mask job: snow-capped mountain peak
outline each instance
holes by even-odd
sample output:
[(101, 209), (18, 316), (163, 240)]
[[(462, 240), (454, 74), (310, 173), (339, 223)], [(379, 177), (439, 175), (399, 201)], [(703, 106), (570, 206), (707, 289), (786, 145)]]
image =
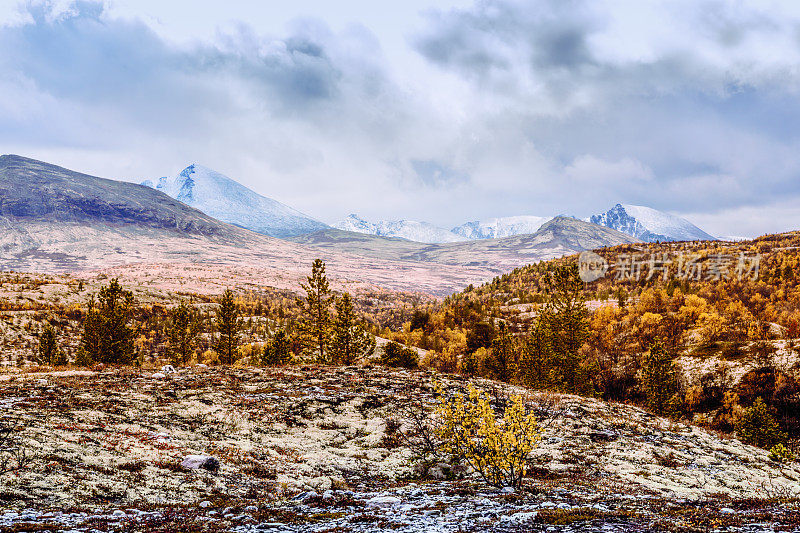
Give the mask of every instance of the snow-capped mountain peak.
[(397, 237), (424, 243), (436, 243), (459, 242), (469, 240), (500, 238), (522, 234), (533, 234), (551, 217), (541, 217), (528, 215), (504, 217), (468, 222), (449, 230), (434, 225), (429, 223), (410, 220), (384, 220), (374, 223), (368, 221), (355, 214), (351, 214), (344, 219), (337, 223), (332, 227), (342, 230), (388, 237)]
[(367, 221), (355, 214), (350, 214), (343, 220), (333, 225), (334, 228), (346, 231), (348, 231), (369, 234), (376, 234), (376, 225)]
[(141, 183), (158, 190), (217, 219), (261, 233), (279, 238), (290, 237), (320, 230), (329, 226), (272, 199), (262, 196), (228, 177), (204, 166), (192, 164), (175, 176), (169, 177), (162, 177), (154, 184), (150, 179)]
[(592, 216), (587, 220), (593, 223), (603, 225), (630, 235), (645, 242), (664, 241), (713, 240), (716, 239), (687, 220), (649, 207), (627, 204), (617, 204), (607, 212)]
[(408, 240), (425, 243), (436, 243), (459, 242), (467, 239), (430, 223), (408, 220), (383, 220), (376, 223), (369, 222), (355, 214), (351, 214), (347, 217), (333, 226), (337, 229), (386, 237), (402, 238)]
[(453, 233), (469, 239), (484, 239), (499, 238), (522, 234), (530, 234), (534, 233), (546, 222), (551, 218), (528, 215), (522, 215), (487, 219), (480, 221), (475, 221), (467, 222), (452, 229)]

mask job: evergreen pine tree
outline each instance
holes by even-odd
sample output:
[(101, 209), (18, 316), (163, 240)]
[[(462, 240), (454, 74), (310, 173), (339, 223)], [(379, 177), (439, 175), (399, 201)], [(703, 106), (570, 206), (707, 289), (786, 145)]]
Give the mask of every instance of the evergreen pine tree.
[(491, 348), (491, 353), (485, 363), (487, 369), (495, 379), (505, 382), (511, 382), (517, 371), (516, 350), (516, 344), (507, 325), (501, 321), (496, 338), (492, 341)]
[(671, 401), (678, 390), (677, 372), (671, 356), (660, 339), (652, 343), (648, 352), (643, 355), (641, 369), (641, 388), (645, 395), (648, 407), (654, 412), (661, 415), (671, 414)]
[(331, 337), (331, 325), (329, 309), (332, 297), (325, 271), (325, 263), (317, 258), (312, 265), (312, 275), (307, 277), (307, 283), (300, 286), (306, 291), (306, 298), (297, 300), (302, 313), (298, 323), (298, 327), (305, 350), (311, 354), (318, 362), (325, 363), (329, 362), (329, 355), (328, 351)]
[(346, 293), (336, 301), (336, 317), (333, 323), (330, 350), (331, 359), (334, 363), (342, 365), (350, 365), (354, 363), (360, 358), (371, 355), (374, 351), (376, 343), (374, 336), (368, 332), (358, 323), (350, 295)]
[(186, 365), (190, 360), (194, 352), (197, 338), (200, 332), (201, 326), (200, 320), (196, 311), (184, 302), (183, 302), (171, 312), (168, 327), (169, 351), (171, 358), (175, 364)]
[(545, 290), (549, 299), (540, 314), (540, 320), (544, 321), (551, 334), (551, 343), (553, 354), (553, 368), (557, 371), (556, 382), (557, 387), (570, 392), (591, 392), (591, 387), (579, 352), (588, 335), (588, 313), (583, 292), (583, 283), (579, 277), (577, 264), (557, 266), (550, 268), (545, 277)]
[(56, 333), (53, 327), (49, 324), (45, 324), (38, 338), (39, 342), (37, 358), (37, 362), (40, 364), (56, 366), (61, 366), (67, 364), (66, 357), (59, 347), (57, 341)]
[(265, 348), (262, 357), (262, 364), (269, 366), (281, 366), (291, 363), (292, 355), (288, 336), (284, 330), (278, 330)]
[(129, 364), (134, 360), (135, 352), (134, 342), (136, 331), (129, 324), (132, 317), (134, 302), (133, 292), (122, 289), (117, 279), (112, 279), (108, 286), (100, 289), (97, 300), (90, 296), (87, 312), (83, 322), (84, 331), (80, 348), (79, 358), (82, 363), (97, 362), (116, 364)]
[(241, 328), (240, 319), (240, 312), (232, 291), (228, 288), (223, 294), (219, 301), (219, 306), (216, 313), (216, 322), (217, 336), (215, 346), (215, 350), (219, 355), (221, 364), (232, 365), (236, 360), (238, 355), (237, 350), (239, 343), (239, 333)]
[(537, 319), (534, 324), (522, 348), (519, 372), (519, 379), (526, 386), (538, 389), (547, 389), (553, 387), (553, 378), (556, 371), (554, 367), (552, 337), (548, 320)]
[(467, 333), (466, 342), (466, 351), (470, 353), (473, 352), (482, 347), (487, 349), (491, 347), (492, 342), (496, 336), (496, 331), (493, 325), (488, 322), (478, 322), (473, 327), (471, 331)]

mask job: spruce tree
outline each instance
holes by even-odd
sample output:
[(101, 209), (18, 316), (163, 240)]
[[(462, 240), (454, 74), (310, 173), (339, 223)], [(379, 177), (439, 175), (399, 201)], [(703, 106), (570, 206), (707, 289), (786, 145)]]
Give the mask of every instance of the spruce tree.
[(97, 362), (116, 364), (130, 364), (134, 359), (136, 330), (130, 326), (134, 307), (133, 292), (124, 290), (116, 278), (111, 280), (108, 286), (100, 289), (97, 300), (90, 296), (87, 312), (83, 322), (84, 331), (80, 348), (79, 359), (82, 363)]
[(490, 322), (477, 322), (466, 336), (466, 350), (469, 354), (480, 348), (490, 348), (492, 343), (496, 336), (496, 329)]
[(237, 350), (239, 343), (239, 333), (241, 328), (239, 308), (235, 300), (233, 292), (228, 288), (223, 294), (219, 301), (219, 306), (216, 313), (216, 322), (217, 336), (215, 346), (215, 350), (219, 354), (222, 364), (231, 365), (236, 361), (238, 355)]
[(354, 363), (360, 358), (371, 355), (374, 351), (376, 343), (374, 336), (368, 332), (359, 324), (355, 313), (350, 295), (346, 293), (336, 301), (336, 317), (333, 323), (330, 350), (331, 359), (334, 363), (342, 365), (350, 365)]
[(643, 355), (641, 369), (641, 388), (645, 395), (648, 407), (654, 412), (661, 415), (671, 414), (671, 401), (678, 389), (677, 371), (670, 355), (661, 340), (657, 339), (650, 347), (649, 351)]
[(182, 365), (186, 365), (191, 358), (194, 352), (197, 338), (200, 332), (201, 326), (200, 320), (196, 311), (184, 302), (183, 302), (171, 312), (168, 326), (169, 352), (174, 363)]
[(318, 362), (325, 363), (329, 362), (329, 355), (328, 351), (331, 337), (331, 325), (329, 309), (332, 297), (325, 271), (325, 263), (319, 259), (313, 261), (311, 276), (307, 276), (307, 283), (300, 286), (306, 291), (306, 298), (296, 300), (301, 308), (301, 316), (298, 323), (298, 327), (305, 350), (311, 354)]

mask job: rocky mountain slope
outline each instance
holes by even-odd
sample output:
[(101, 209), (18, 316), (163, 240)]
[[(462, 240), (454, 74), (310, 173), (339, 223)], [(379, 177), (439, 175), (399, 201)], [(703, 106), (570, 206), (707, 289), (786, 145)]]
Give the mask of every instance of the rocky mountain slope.
[(181, 234), (230, 237), (234, 234), (228, 226), (159, 192), (143, 186), (91, 176), (39, 161), (14, 155), (2, 155), (0, 159), (0, 219), (7, 225), (32, 221), (36, 222), (110, 224), (116, 225), (134, 224), (140, 227), (158, 230), (168, 230)]
[(355, 214), (351, 214), (343, 220), (337, 223), (333, 227), (340, 230), (392, 238), (399, 238), (422, 243), (443, 243), (464, 241), (466, 237), (459, 236), (448, 230), (433, 225), (429, 223), (408, 220), (380, 221), (376, 223), (369, 222)]
[[(260, 369), (181, 369), (177, 372), (145, 370), (76, 371), (0, 375), (0, 394), (4, 408), (18, 414), (18, 437), (11, 449), (27, 451), (23, 469), (0, 475), (0, 528), (11, 531), (49, 530), (100, 531), (134, 530), (427, 532), (486, 531), (704, 531), (711, 522), (723, 531), (786, 531), (800, 524), (800, 511), (794, 499), (800, 494), (800, 466), (775, 463), (765, 452), (693, 427), (658, 418), (634, 407), (572, 396), (532, 393), (483, 379), (471, 382), (498, 397), (522, 391), (540, 421), (544, 436), (532, 454), (528, 490), (517, 492), (490, 488), (465, 471), (444, 463), (421, 469), (403, 436), (414, 429), (414, 414), (425, 416), (435, 406), (430, 373), (385, 370), (379, 367), (304, 367)], [(463, 390), (468, 380), (458, 376), (437, 376), (446, 391)]]
[(605, 213), (589, 217), (590, 222), (606, 226), (630, 235), (643, 242), (670, 241), (717, 240), (687, 220), (670, 214), (647, 207), (627, 204), (617, 204)]
[(143, 185), (154, 188), (185, 204), (195, 208), (219, 220), (274, 237), (286, 238), (327, 228), (327, 225), (270, 198), (264, 197), (224, 175), (202, 166), (194, 164), (186, 168), (174, 177), (162, 177), (155, 183), (146, 180)]
[(529, 216), (513, 216), (496, 218), (492, 218), (484, 220), (467, 222), (450, 230), (456, 234), (469, 239), (481, 239), (500, 238), (523, 234), (530, 234), (534, 233), (546, 222), (551, 219), (549, 217)]

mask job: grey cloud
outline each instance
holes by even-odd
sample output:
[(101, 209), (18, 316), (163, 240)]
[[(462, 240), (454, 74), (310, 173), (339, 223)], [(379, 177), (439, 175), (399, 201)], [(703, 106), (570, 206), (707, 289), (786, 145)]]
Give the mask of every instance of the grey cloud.
[[(310, 31), (281, 39), (257, 36), (243, 26), (239, 34), (223, 36), (215, 43), (204, 43), (182, 48), (167, 43), (141, 21), (107, 17), (102, 3), (82, 1), (74, 4), (73, 9), (59, 17), (50, 16), (48, 3), (28, 5), (34, 23), (0, 27), (0, 49), (15, 51), (0, 57), (0, 78), (10, 82), (21, 77), (33, 83), (36, 88), (53, 97), (95, 105), (113, 105), (116, 111), (138, 121), (170, 122), (184, 126), (198, 110), (220, 114), (235, 112), (235, 98), (224, 83), (231, 79), (253, 91), (264, 107), (280, 114), (302, 113), (309, 104), (335, 102), (340, 96), (340, 88), (344, 75), (326, 48)], [(348, 72), (350, 76), (358, 77), (360, 72)]]
[[(507, 101), (507, 114), (517, 114), (507, 127), (518, 128), (521, 138), (552, 159), (553, 169), (539, 179), (552, 181), (586, 210), (597, 197), (616, 198), (669, 210), (717, 211), (772, 201), (785, 195), (800, 195), (800, 164), (797, 122), (791, 119), (800, 113), (795, 87), (800, 79), (790, 59), (778, 60), (770, 56), (738, 58), (727, 50), (757, 38), (774, 37), (784, 30), (778, 13), (766, 14), (728, 3), (698, 2), (673, 7), (675, 20), (660, 20), (656, 23), (680, 27), (672, 41), (641, 56), (634, 50), (600, 48), (597, 43), (608, 36), (612, 15), (602, 2), (580, 2), (489, 0), (469, 8), (431, 13), (426, 28), (413, 40), (418, 51), (430, 62), (476, 83), (476, 91), (496, 93)], [(569, 177), (575, 161), (587, 157), (610, 165), (623, 160), (637, 161), (655, 175), (651, 182), (636, 182), (609, 179), (593, 182), (604, 191), (583, 187)]]
[(508, 71), (513, 65), (517, 53), (523, 53), (523, 60), (533, 69), (570, 69), (593, 64), (594, 60), (586, 39), (598, 26), (598, 21), (588, 15), (583, 0), (547, 0), (530, 3), (518, 3), (492, 0), (479, 3), (472, 9), (434, 13), (429, 16), (430, 25), (427, 31), (418, 34), (414, 40), (416, 48), (432, 62), (484, 81), (494, 73)]

